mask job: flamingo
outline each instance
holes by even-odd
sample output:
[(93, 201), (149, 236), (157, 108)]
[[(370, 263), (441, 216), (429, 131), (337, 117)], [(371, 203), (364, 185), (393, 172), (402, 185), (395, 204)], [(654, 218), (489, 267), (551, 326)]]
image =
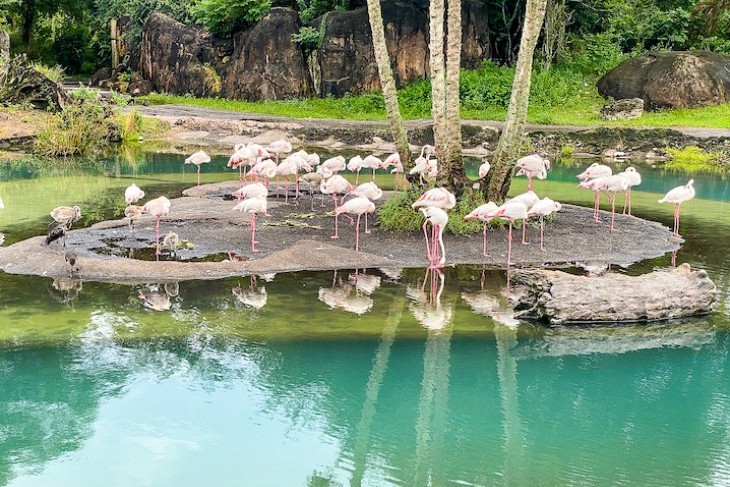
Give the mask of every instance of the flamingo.
[(200, 187), (200, 168), (201, 164), (208, 163), (211, 161), (210, 156), (202, 150), (199, 150), (191, 155), (186, 160), (185, 158), (184, 164), (192, 164), (196, 165), (197, 169), (197, 186)]
[(277, 163), (270, 159), (264, 159), (252, 167), (249, 173), (248, 178), (260, 178), (264, 180), (264, 184), (268, 186), (270, 180), (276, 177), (277, 173)]
[(346, 213), (357, 216), (356, 225), (356, 240), (355, 251), (359, 251), (359, 229), (360, 219), (363, 214), (373, 213), (375, 210), (375, 204), (366, 197), (364, 196), (360, 196), (347, 201), (335, 210), (335, 215)]
[(642, 181), (641, 176), (637, 170), (633, 167), (627, 167), (623, 172), (619, 173), (628, 179), (630, 184), (625, 194), (624, 207), (622, 213), (627, 213), (630, 217), (631, 213), (631, 187), (640, 185)]
[(151, 215), (156, 218), (156, 255), (159, 261), (160, 250), (159, 233), (159, 226), (161, 217), (169, 214), (171, 203), (164, 195), (147, 202), (140, 211)]
[(684, 202), (692, 199), (695, 197), (694, 180), (690, 179), (686, 185), (676, 187), (669, 191), (662, 199), (658, 200), (659, 203), (671, 203), (675, 205), (674, 218), (674, 227), (673, 234), (678, 237), (679, 235), (680, 205)]
[(125, 200), (127, 204), (132, 204), (136, 203), (145, 196), (145, 192), (139, 188), (136, 184), (132, 184), (125, 189)]
[(531, 192), (533, 189), (533, 180), (536, 176), (539, 179), (545, 179), (547, 176), (547, 172), (550, 168), (550, 161), (537, 154), (532, 154), (521, 158), (516, 161), (515, 166), (518, 170), (516, 175), (526, 175), (528, 178), (528, 188)]
[(308, 173), (312, 172), (313, 169), (306, 158), (307, 154), (305, 152), (303, 157), (300, 153), (295, 153), (288, 157), (287, 161), (296, 165), (295, 180), (296, 192), (295, 192), (297, 200), (300, 194), (299, 189), (299, 171), (304, 171)]
[[(412, 204), (412, 208), (427, 207), (437, 207), (443, 209), (450, 209), (455, 207), (456, 203), (456, 199), (454, 195), (445, 188), (432, 188), (424, 193), (417, 201)], [(428, 221), (423, 224), (422, 228), (426, 242), (428, 256), (431, 255), (429, 248), (429, 238), (426, 229)], [(435, 240), (435, 228), (432, 228), (432, 234), (431, 241)]]
[[(324, 178), (322, 175), (315, 172), (303, 174), (300, 179), (308, 184), (310, 197), (311, 199), (310, 206), (310, 210), (314, 211), (314, 198), (313, 200), (314, 192), (314, 188), (320, 185)], [(324, 207), (323, 201), (322, 197), (322, 204)]]
[(480, 165), (478, 172), (479, 179), (486, 177), (491, 168), (490, 162), (486, 161)]
[(590, 182), (593, 180), (608, 177), (613, 174), (612, 170), (609, 166), (597, 163), (593, 163), (581, 173), (576, 176), (581, 182), (578, 188), (585, 189), (589, 189), (593, 190), (595, 194), (594, 201), (594, 213), (593, 217), (595, 222), (600, 222), (599, 216), (600, 200), (600, 191), (593, 188), (599, 182)]
[[(373, 181), (361, 184), (353, 189), (350, 193), (355, 196), (363, 196), (367, 198), (372, 201), (375, 201), (381, 198), (383, 194), (383, 192)], [(368, 213), (365, 213), (365, 233), (368, 234), (371, 232), (368, 229)]]
[(285, 195), (285, 202), (289, 203), (288, 202), (288, 192), (290, 180), (290, 176), (298, 174), (298, 169), (297, 164), (295, 159), (286, 158), (278, 165), (276, 170), (277, 176), (282, 176), (286, 178)]
[(50, 212), (50, 216), (54, 219), (55, 222), (65, 227), (66, 231), (70, 229), (72, 224), (79, 220), (81, 216), (81, 212), (79, 206), (72, 206), (74, 207), (60, 206), (55, 208)]
[(522, 220), (527, 218), (527, 207), (523, 201), (517, 200), (510, 200), (497, 208), (493, 213), (487, 215), (488, 218), (499, 218), (508, 220), (509, 224), (507, 262), (507, 266), (514, 265), (511, 261), (512, 233), (512, 229), (514, 220)]
[(348, 170), (356, 175), (356, 185), (359, 181), (359, 175), (360, 171), (364, 166), (364, 161), (359, 154), (350, 159), (346, 166)]
[(243, 181), (246, 176), (245, 171), (246, 166), (250, 164), (251, 160), (255, 158), (255, 152), (250, 148), (242, 144), (237, 144), (234, 148), (234, 153), (229, 159), (227, 166), (234, 169), (239, 168), (239, 184), (243, 186)]
[[(259, 182), (248, 184), (230, 194), (238, 199), (243, 199), (256, 198), (265, 200), (268, 196), (268, 190), (265, 185)], [(264, 211), (264, 216), (271, 216), (271, 215)]]
[[(528, 191), (520, 194), (510, 199), (509, 201), (522, 201), (527, 207), (528, 211), (541, 199), (532, 190), (528, 190)], [(521, 243), (526, 246), (528, 243), (526, 240), (526, 220), (522, 220), (522, 238)]]
[(334, 234), (330, 237), (333, 239), (339, 239), (338, 231), (337, 194), (345, 195), (348, 192), (354, 190), (354, 186), (348, 182), (345, 178), (340, 175), (334, 175), (320, 184), (320, 191), (324, 194), (332, 194), (333, 199), (335, 216), (334, 223)]
[(372, 180), (375, 180), (375, 171), (383, 166), (383, 161), (379, 158), (373, 155), (367, 155), (363, 160), (362, 167), (372, 169)]
[(310, 166), (314, 168), (320, 164), (320, 156), (316, 153), (308, 153), (305, 158)]
[(479, 206), (473, 210), (469, 214), (464, 217), (464, 221), (479, 220), (483, 222), (483, 256), (485, 257), (489, 256), (487, 249), (487, 225), (491, 218), (487, 216), (495, 211), (499, 206), (495, 203), (490, 201), (490, 202)]
[(261, 213), (266, 214), (267, 210), (267, 199), (253, 198), (243, 199), (233, 208), (234, 212), (236, 210), (247, 213), (252, 216), (250, 225), (251, 231), (251, 252), (259, 252), (254, 245), (258, 243), (255, 239), (255, 227), (257, 214)]
[(318, 173), (324, 176), (324, 178), (328, 178), (340, 171), (345, 170), (347, 167), (344, 157), (340, 155), (326, 160), (316, 168)]
[(385, 159), (383, 161), (382, 167), (385, 169), (392, 167), (391, 174), (394, 174), (394, 187), (397, 191), (399, 189), (398, 180), (398, 174), (403, 174), (404, 170), (401, 159), (400, 154), (397, 152), (390, 155)]
[(165, 248), (169, 250), (171, 255), (176, 256), (177, 249), (179, 248), (182, 242), (177, 233), (173, 232), (169, 232), (163, 239), (162, 244), (162, 248)]
[(283, 139), (280, 139), (269, 144), (266, 148), (267, 151), (275, 154), (276, 163), (279, 164), (279, 158), (280, 154), (285, 153), (290, 153), (292, 150), (292, 145), (287, 141)]
[(419, 156), (415, 161), (413, 166), (409, 172), (410, 175), (418, 174), (420, 183), (423, 185), (424, 183), (423, 175), (427, 173), (429, 169), (429, 165), (428, 161), (425, 157)]
[(432, 227), (432, 237), (430, 249), (427, 242), (427, 256), (430, 263), (429, 268), (443, 268), (445, 261), (445, 249), (443, 241), (443, 231), (448, 222), (448, 214), (441, 208), (434, 206), (421, 207), (421, 211), (425, 217), (427, 223), (431, 223)]
[(560, 211), (561, 207), (560, 203), (556, 202), (549, 198), (545, 197), (533, 205), (528, 211), (528, 218), (530, 217), (539, 216), (540, 224), (540, 247), (541, 251), (545, 251), (544, 244), (544, 218), (554, 212)]
[(252, 278), (249, 288), (245, 288), (240, 286), (232, 289), (232, 293), (242, 305), (258, 310), (262, 308), (266, 305), (268, 296), (264, 286), (257, 286), (255, 283), (255, 279)]
[(621, 192), (625, 192), (630, 186), (630, 182), (628, 178), (620, 174), (613, 175), (603, 178), (595, 185), (595, 188), (599, 189), (607, 194), (607, 196), (611, 205), (611, 213), (612, 211), (610, 231), (615, 231), (614, 221), (615, 219), (615, 203), (616, 193)]
[(600, 208), (600, 191), (601, 191), (599, 187), (601, 183), (605, 178), (611, 176), (604, 176), (589, 180), (581, 181), (578, 186), (581, 189), (587, 189), (593, 191), (595, 195), (594, 198), (594, 205), (593, 218), (596, 223), (600, 222), (599, 214)]
[(130, 231), (132, 234), (134, 230), (134, 226), (141, 216), (141, 211), (143, 207), (135, 205), (131, 205), (126, 207), (124, 211), (125, 218), (129, 218), (129, 225)]

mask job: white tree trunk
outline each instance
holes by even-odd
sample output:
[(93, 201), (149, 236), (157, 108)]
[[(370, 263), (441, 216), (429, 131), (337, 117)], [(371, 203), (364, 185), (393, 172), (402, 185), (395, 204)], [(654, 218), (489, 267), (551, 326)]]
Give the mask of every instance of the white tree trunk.
[(429, 31), (430, 39), (429, 46), (430, 56), (429, 60), (430, 64), (432, 91), (432, 112), (434, 139), (434, 143), (439, 161), (445, 160), (447, 155), (446, 142), (445, 93), (444, 35), (445, 5), (443, 0), (431, 0), (429, 11)]

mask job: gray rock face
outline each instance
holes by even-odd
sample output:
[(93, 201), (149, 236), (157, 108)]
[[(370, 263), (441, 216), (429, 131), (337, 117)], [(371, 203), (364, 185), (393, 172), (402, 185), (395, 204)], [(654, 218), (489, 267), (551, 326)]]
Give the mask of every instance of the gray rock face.
[(606, 103), (600, 110), (600, 116), (602, 120), (624, 120), (640, 118), (644, 110), (644, 100), (640, 98), (632, 98), (619, 100)]
[[(318, 64), (314, 69), (320, 82), (316, 92), (341, 96), (348, 92), (360, 93), (378, 91), (380, 87), (378, 72), (375, 60), (367, 8), (363, 8), (344, 12), (331, 12), (314, 21), (313, 26), (322, 30), (324, 36), (317, 58)], [(397, 85), (429, 77), (429, 32), (428, 11), (411, 2), (399, 0), (388, 0), (381, 3), (388, 52), (392, 62), (393, 73)], [(467, 1), (462, 3), (462, 67), (475, 68), (488, 58), (490, 53), (487, 17), (482, 6), (475, 2)]]
[(715, 53), (700, 51), (684, 51), (680, 52), (654, 52), (625, 61), (601, 78), (597, 84), (600, 95), (617, 99), (634, 98), (642, 98), (648, 108), (672, 108), (693, 107), (730, 102), (730, 57)]
[(0, 29), (0, 69), (7, 66), (10, 58), (10, 42), (8, 33)]
[(250, 100), (274, 100), (311, 95), (312, 85), (302, 51), (291, 37), (299, 31), (298, 16), (294, 10), (287, 8), (274, 8), (254, 26), (238, 35), (235, 40), (235, 48), (225, 69), (223, 83), (223, 94), (231, 98)]
[(183, 24), (163, 14), (155, 13), (149, 17), (143, 32), (140, 59), (140, 69), (144, 77), (152, 82), (157, 90), (175, 94), (192, 94), (200, 97), (221, 95), (223, 84), (216, 67), (222, 65), (224, 60), (232, 50), (232, 41), (216, 39), (207, 31)]
[(553, 324), (596, 322), (650, 321), (683, 317), (710, 313), (719, 292), (704, 270), (692, 271), (687, 263), (668, 271), (657, 271), (636, 277), (612, 273), (597, 277), (576, 276), (560, 271), (524, 271), (516, 273), (515, 280), (520, 292), (514, 309), (521, 312), (516, 316), (546, 320)]

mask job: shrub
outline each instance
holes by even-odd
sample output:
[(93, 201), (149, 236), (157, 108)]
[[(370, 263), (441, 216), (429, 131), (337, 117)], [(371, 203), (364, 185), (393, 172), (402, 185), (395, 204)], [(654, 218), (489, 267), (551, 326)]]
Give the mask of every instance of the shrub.
[(65, 157), (88, 154), (103, 140), (107, 137), (109, 129), (107, 120), (109, 115), (99, 103), (87, 102), (76, 99), (70, 102), (59, 112), (53, 116), (49, 122), (38, 131), (35, 144), (35, 150), (39, 155), (54, 157)]
[(64, 69), (61, 65), (56, 65), (52, 67), (47, 66), (41, 63), (36, 62), (32, 64), (33, 68), (38, 72), (42, 74), (55, 83), (59, 83), (63, 81), (64, 77)]
[(130, 142), (139, 141), (140, 139), (143, 122), (142, 117), (137, 110), (133, 109), (122, 116), (120, 124), (120, 137), (123, 142)]
[(293, 41), (299, 44), (304, 51), (312, 51), (317, 49), (321, 46), (323, 38), (323, 32), (312, 27), (304, 26), (306, 27), (301, 27), (298, 33), (292, 35)]
[(71, 27), (71, 28), (60, 30), (52, 44), (52, 48), (57, 62), (66, 68), (69, 73), (74, 74), (81, 72), (81, 68), (85, 61), (86, 48), (90, 40), (90, 35), (87, 29), (79, 27)]
[(199, 0), (191, 9), (192, 17), (212, 32), (224, 36), (229, 36), (236, 30), (252, 24), (260, 19), (270, 10), (271, 4), (269, 0)]
[(705, 166), (709, 166), (718, 159), (718, 154), (704, 151), (702, 148), (695, 146), (688, 146), (681, 149), (666, 148), (666, 152), (671, 161), (669, 165), (674, 166), (690, 167)]

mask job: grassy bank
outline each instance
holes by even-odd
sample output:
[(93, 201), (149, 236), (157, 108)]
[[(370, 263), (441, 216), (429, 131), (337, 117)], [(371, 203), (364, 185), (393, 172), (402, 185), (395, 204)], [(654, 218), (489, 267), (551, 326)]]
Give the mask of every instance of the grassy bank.
[[(534, 73), (527, 121), (538, 124), (569, 125), (643, 126), (662, 127), (678, 126), (730, 128), (730, 104), (694, 109), (669, 110), (646, 113), (639, 119), (619, 122), (607, 122), (599, 120), (599, 111), (605, 100), (597, 93), (595, 76), (587, 76), (574, 69), (560, 68)], [(297, 118), (324, 118), (354, 120), (385, 120), (386, 116), (382, 94), (349, 95), (341, 98), (332, 97), (259, 102), (154, 94), (144, 98), (148, 104), (177, 104)], [(505, 120), (514, 70), (510, 68), (486, 64), (477, 70), (462, 71), (460, 93), (462, 118), (474, 120)], [(399, 101), (402, 114), (407, 119), (430, 119), (431, 95), (430, 81), (413, 82), (399, 90)]]

